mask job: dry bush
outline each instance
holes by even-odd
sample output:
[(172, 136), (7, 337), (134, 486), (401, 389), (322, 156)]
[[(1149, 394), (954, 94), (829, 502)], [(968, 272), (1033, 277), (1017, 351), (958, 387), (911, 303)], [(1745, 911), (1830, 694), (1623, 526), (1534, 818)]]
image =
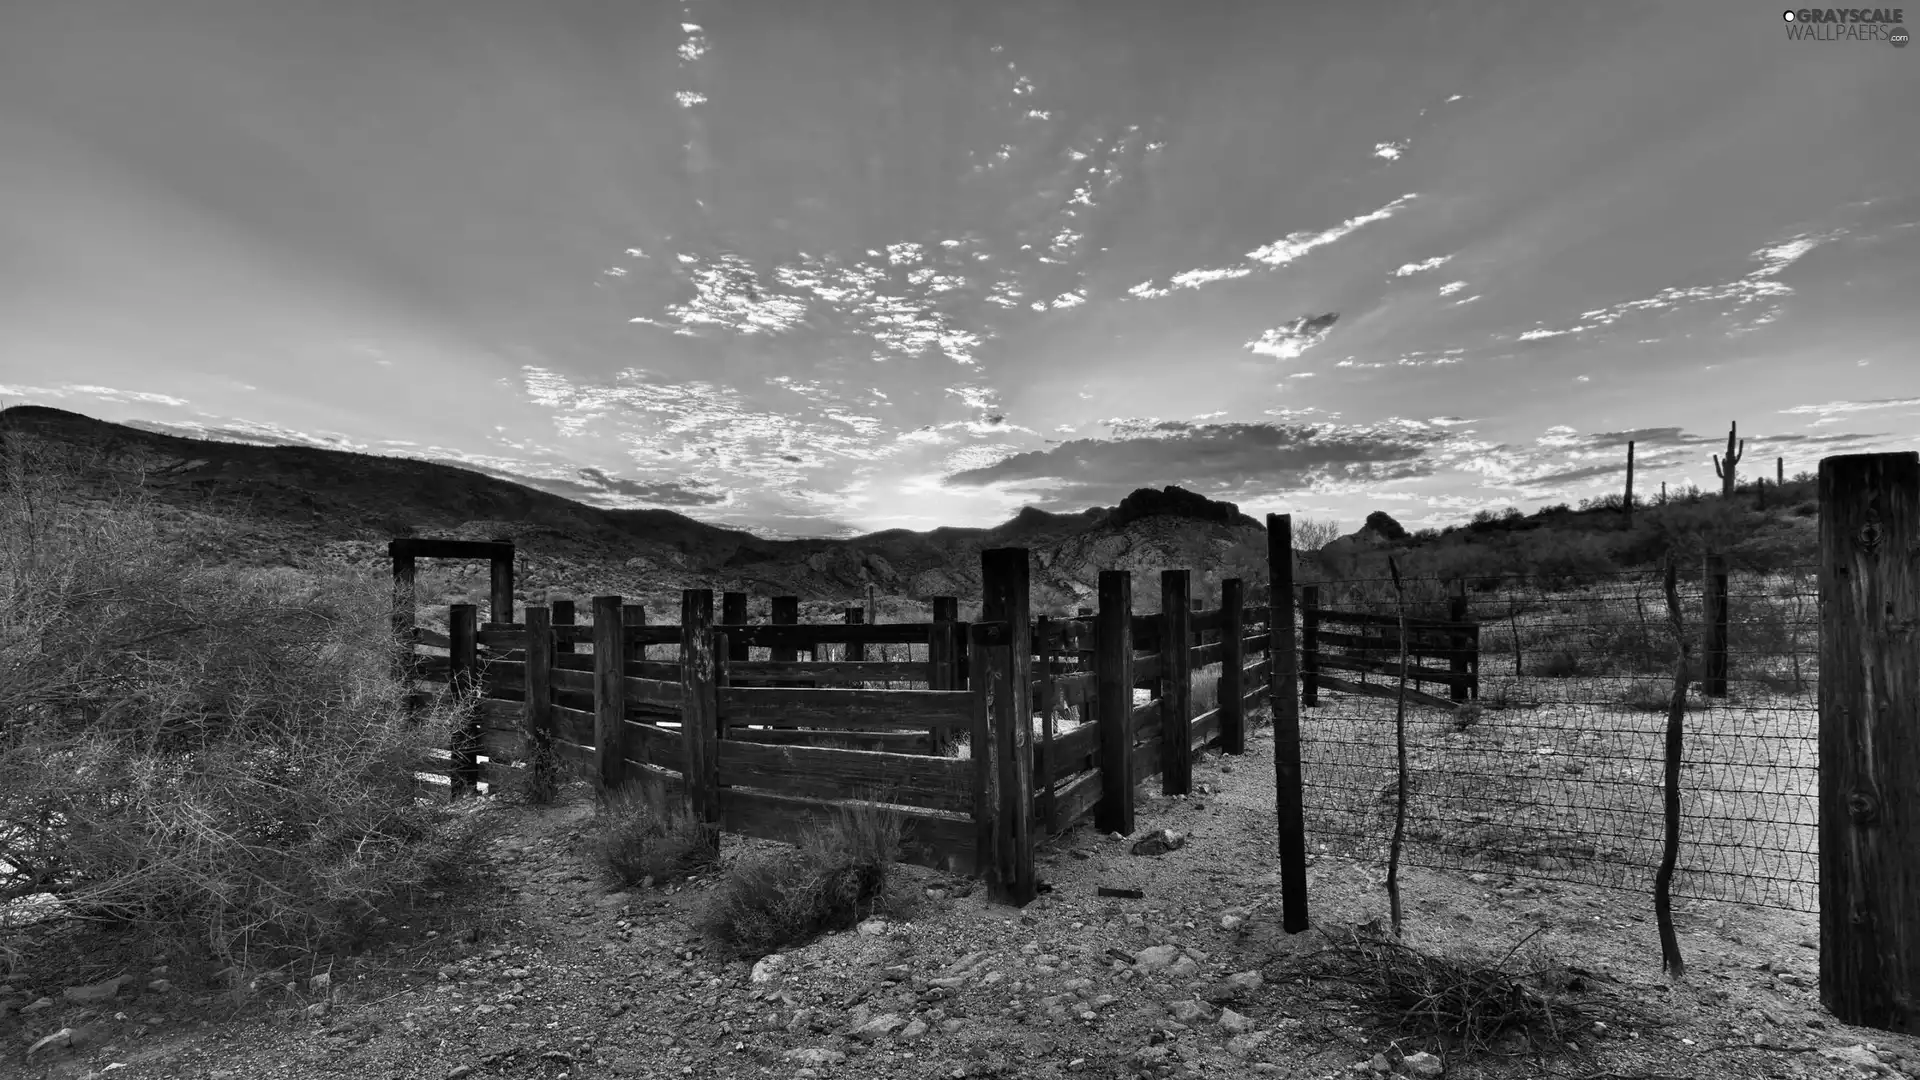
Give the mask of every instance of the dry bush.
[(1314, 957), (1303, 975), (1336, 979), (1352, 987), (1361, 1005), (1370, 1009), (1383, 1027), (1398, 1037), (1425, 1041), (1448, 1056), (1470, 1056), (1491, 1050), (1497, 1040), (1516, 1032), (1537, 1045), (1562, 1045), (1587, 1022), (1568, 995), (1583, 984), (1563, 963), (1538, 954), (1521, 955), (1528, 937), (1502, 955), (1467, 949), (1428, 952), (1408, 944), (1372, 924), (1349, 929)]
[(714, 866), (718, 853), (718, 830), (697, 821), (683, 806), (670, 806), (657, 786), (630, 785), (614, 790), (599, 789), (592, 844), (599, 862), (621, 885), (632, 887), (689, 875)]
[(474, 839), (470, 820), (421, 801), (412, 774), (424, 746), (444, 746), (468, 708), (443, 696), (422, 715), (407, 715), (394, 674), (388, 583), (368, 573), (305, 574), (288, 569), (228, 571), (193, 554), (208, 538), (176, 534), (134, 488), (105, 499), (80, 499), (68, 479), (97, 463), (77, 460), (10, 432), (0, 484), (0, 902), (51, 899), (58, 914), (120, 926), (164, 946), (199, 944), (224, 957), (313, 947), (359, 934), (385, 904), (467, 866)]
[(827, 933), (848, 929), (872, 915), (904, 915), (909, 902), (893, 872), (899, 854), (903, 825), (898, 813), (872, 804), (841, 803), (826, 820), (815, 819), (798, 848), (745, 859), (728, 872), (708, 914), (708, 930), (724, 949), (749, 960), (805, 943)]

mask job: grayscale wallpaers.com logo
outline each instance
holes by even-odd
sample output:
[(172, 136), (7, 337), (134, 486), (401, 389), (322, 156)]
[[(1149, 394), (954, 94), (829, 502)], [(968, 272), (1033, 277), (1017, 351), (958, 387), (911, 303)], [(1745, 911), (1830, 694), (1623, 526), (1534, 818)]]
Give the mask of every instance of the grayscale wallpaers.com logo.
[(1794, 9), (1783, 11), (1789, 40), (1856, 41), (1888, 41), (1897, 48), (1905, 48), (1910, 42), (1909, 32), (1902, 24), (1905, 20), (1904, 9)]

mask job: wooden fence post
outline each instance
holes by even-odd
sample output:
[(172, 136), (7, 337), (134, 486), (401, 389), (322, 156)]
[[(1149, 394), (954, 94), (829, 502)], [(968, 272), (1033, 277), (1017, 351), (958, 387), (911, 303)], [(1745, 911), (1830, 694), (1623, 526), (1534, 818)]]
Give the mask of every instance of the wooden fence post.
[[(1270, 701), (1274, 719), (1277, 830), (1282, 892), (1282, 927), (1288, 933), (1301, 933), (1309, 927), (1306, 867), (1306, 851), (1300, 725), (1301, 694), (1294, 687), (1302, 670), (1296, 668), (1294, 629), (1294, 554), (1290, 514), (1267, 516), (1270, 595), (1269, 627), (1272, 663)], [(1308, 605), (1317, 604), (1317, 589), (1310, 586), (1301, 589)]]
[[(1038, 700), (1036, 705), (1041, 721), (1041, 734), (1035, 746), (1033, 771), (1036, 785), (1041, 796), (1041, 826), (1038, 832), (1042, 839), (1051, 833), (1057, 806), (1053, 780), (1054, 764), (1055, 711), (1057, 690), (1050, 647), (1043, 646), (1035, 650), (1038, 654)], [(1050, 620), (1046, 615), (1033, 618), (1035, 644), (1044, 643)], [(1034, 693), (1030, 684), (1029, 693)]]
[(1238, 755), (1245, 752), (1243, 580), (1231, 577), (1221, 583), (1222, 612), (1221, 627), (1222, 672), (1218, 692), (1220, 715), (1220, 741), (1223, 752)]
[(681, 718), (685, 789), (694, 818), (710, 826), (720, 821), (717, 760), (719, 727), (717, 707), (716, 644), (713, 626), (713, 591), (689, 588), (682, 593), (680, 664), (682, 695)]
[(1821, 460), (1818, 474), (1820, 563), (1819, 728), (1819, 839), (1822, 1002), (1841, 1022), (1910, 1034), (1920, 1033), (1920, 785), (1920, 653), (1915, 653), (1915, 629), (1920, 607), (1920, 454), (1907, 452), (1832, 456)]
[[(863, 643), (855, 642), (848, 642), (845, 647), (845, 660), (851, 662), (861, 662), (865, 660), (865, 648)], [(846, 608), (844, 612), (844, 622), (849, 625), (863, 625), (865, 621), (865, 612), (863, 607), (854, 606)]]
[(402, 681), (406, 705), (410, 712), (418, 709), (424, 700), (412, 693), (412, 680), (417, 664), (415, 644), (417, 598), (415, 557), (411, 554), (399, 554), (399, 539), (389, 543), (393, 583), (391, 621), (395, 650), (395, 674)]
[(1722, 697), (1727, 695), (1729, 672), (1728, 649), (1728, 575), (1725, 555), (1707, 554), (1704, 560), (1704, 667), (1703, 691), (1707, 696)]
[(1317, 612), (1320, 605), (1320, 588), (1316, 585), (1304, 585), (1300, 587), (1301, 618), (1298, 667), (1301, 705), (1317, 708), (1318, 636), (1319, 620)]
[(625, 628), (620, 595), (592, 597), (594, 662), (594, 692), (595, 706), (594, 739), (599, 784), (607, 791), (618, 788), (625, 776), (621, 748), (625, 709)]
[(998, 775), (996, 779), (1000, 839), (993, 882), (998, 900), (1023, 906), (1036, 896), (1031, 831), (1033, 804), (1033, 743), (1031, 719), (1032, 630), (1029, 609), (1030, 572), (1027, 548), (998, 548), (982, 551), (983, 620), (1008, 624), (1008, 647), (993, 650), (992, 735)]
[(525, 754), (530, 775), (530, 787), (539, 799), (550, 798), (558, 782), (552, 745), (553, 725), (551, 675), (555, 645), (553, 638), (551, 611), (545, 606), (529, 606), (525, 612), (527, 640), (525, 655), (526, 687), (524, 709)]
[(1449, 671), (1458, 678), (1449, 684), (1449, 699), (1457, 704), (1467, 702), (1469, 695), (1469, 637), (1459, 625), (1467, 620), (1467, 600), (1464, 579), (1454, 578), (1449, 583), (1448, 621), (1457, 625), (1448, 629)]
[(490, 620), (497, 624), (510, 624), (514, 622), (514, 552), (510, 546), (505, 557), (492, 559), (490, 565)]
[[(771, 599), (770, 623), (776, 625), (791, 625), (799, 623), (798, 605), (799, 599), (793, 596), (778, 596)], [(777, 662), (792, 662), (798, 660), (799, 652), (795, 647), (777, 647), (769, 649), (769, 660)], [(770, 680), (767, 685), (778, 687), (798, 687), (806, 684), (792, 680)]]
[[(449, 607), (449, 687), (456, 700), (466, 701), (472, 698), (476, 690), (478, 662), (477, 639), (477, 611), (473, 604), (456, 604)], [(478, 716), (453, 734), (451, 772), (451, 797), (457, 798), (464, 792), (474, 789), (479, 779), (478, 751)]]
[(1162, 792), (1166, 795), (1185, 795), (1191, 790), (1192, 759), (1191, 718), (1191, 639), (1190, 570), (1162, 570), (1161, 636), (1160, 645), (1162, 673), (1161, 677), (1160, 712), (1162, 744)]
[[(930, 689), (953, 690), (962, 689), (956, 668), (957, 646), (951, 634), (935, 633), (929, 641), (928, 681)], [(957, 604), (945, 605), (939, 601), (947, 598), (936, 598), (933, 605), (932, 620), (936, 627), (953, 624), (957, 621)]]
[[(952, 655), (953, 679), (952, 689), (966, 689), (968, 673), (967, 661), (969, 649), (969, 634), (957, 633), (954, 639), (954, 651)], [(949, 621), (959, 622), (958, 597), (938, 596), (931, 598), (933, 622)]]
[(1095, 721), (1099, 726), (1099, 760), (1102, 773), (1102, 795), (1095, 811), (1096, 827), (1105, 834), (1129, 835), (1134, 832), (1134, 785), (1132, 775), (1133, 662), (1131, 572), (1124, 570), (1099, 571), (1095, 645)]
[[(744, 592), (729, 591), (722, 594), (720, 623), (731, 625), (744, 625), (748, 623), (748, 594)], [(726, 659), (730, 662), (746, 662), (749, 658), (748, 646), (743, 635), (733, 635), (738, 640), (730, 641)]]
[[(638, 603), (624, 605), (622, 609), (622, 622), (625, 627), (644, 627), (648, 625), (647, 617), (644, 605)], [(624, 644), (624, 659), (630, 661), (644, 661), (648, 659), (647, 646), (640, 640), (638, 635), (627, 635)]]
[[(570, 627), (576, 625), (575, 601), (568, 599), (560, 599), (551, 601), (551, 614), (552, 622), (555, 627), (565, 626)], [(554, 647), (555, 653), (574, 653), (576, 649), (573, 640), (560, 640), (557, 633)]]

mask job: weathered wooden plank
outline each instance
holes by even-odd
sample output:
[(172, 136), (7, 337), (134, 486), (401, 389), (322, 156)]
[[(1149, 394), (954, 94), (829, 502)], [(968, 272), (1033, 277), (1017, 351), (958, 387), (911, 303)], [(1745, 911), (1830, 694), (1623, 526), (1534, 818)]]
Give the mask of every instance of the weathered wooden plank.
[(445, 635), (426, 627), (413, 626), (412, 631), (413, 641), (417, 644), (422, 646), (446, 649), (451, 647), (450, 639)]
[(1191, 669), (1196, 669), (1222, 662), (1225, 647), (1223, 642), (1213, 642), (1192, 647), (1189, 651), (1190, 658), (1189, 663)]
[(1270, 683), (1262, 683), (1245, 695), (1243, 699), (1247, 708), (1251, 710), (1261, 704), (1270, 702), (1272, 695), (1272, 687)]
[(604, 789), (618, 789), (624, 776), (624, 763), (619, 752), (620, 727), (624, 722), (625, 705), (624, 666), (626, 628), (622, 614), (623, 599), (616, 594), (592, 598), (593, 626), (595, 719), (593, 744), (596, 752), (598, 781)]
[(1046, 832), (1050, 836), (1063, 832), (1089, 813), (1097, 806), (1105, 791), (1102, 771), (1096, 770), (1080, 775), (1055, 792), (1053, 816), (1046, 822)]
[(1196, 750), (1208, 746), (1218, 739), (1223, 710), (1217, 707), (1192, 719), (1190, 726), (1190, 747)]
[(525, 721), (525, 703), (486, 697), (481, 697), (475, 702), (475, 713), (484, 728), (517, 731), (523, 730)]
[(1039, 783), (1050, 783), (1088, 769), (1097, 769), (1101, 767), (1099, 755), (1102, 747), (1099, 725), (1095, 723), (1084, 723), (1058, 735), (1054, 742), (1051, 775), (1042, 778)]
[(1161, 774), (1164, 740), (1157, 734), (1151, 737), (1135, 744), (1131, 752), (1132, 783), (1138, 785)]
[[(727, 832), (795, 844), (843, 808), (844, 804), (739, 788), (724, 788), (719, 791), (723, 827)], [(975, 868), (972, 849), (974, 824), (968, 817), (929, 811), (899, 810), (904, 834), (900, 860), (956, 873), (970, 873)]]
[(779, 745), (811, 746), (901, 754), (933, 754), (935, 750), (931, 732), (885, 732), (784, 728), (736, 728), (729, 728), (727, 736), (729, 740)]
[(442, 656), (426, 654), (415, 656), (412, 669), (416, 676), (422, 677), (431, 676), (444, 676), (450, 674), (451, 660), (450, 656)]
[(1162, 624), (1161, 616), (1157, 614), (1136, 614), (1130, 614), (1132, 646), (1139, 652), (1157, 655), (1159, 648), (1160, 629)]
[(1159, 680), (1164, 670), (1163, 658), (1159, 653), (1153, 654), (1136, 654), (1132, 661), (1132, 674), (1135, 686), (1148, 682)]
[(1009, 646), (983, 658), (984, 666), (991, 669), (994, 688), (989, 697), (998, 804), (996, 860), (987, 882), (998, 901), (1019, 905), (1030, 903), (1037, 891), (1032, 845), (1033, 733), (1031, 702), (1028, 690), (1031, 679), (1030, 567), (1027, 549), (1008, 547), (987, 549), (981, 553), (983, 620), (1005, 622)]
[(808, 648), (824, 644), (925, 644), (929, 640), (931, 623), (910, 623), (906, 624), (813, 624), (771, 625), (767, 624), (717, 625), (714, 629), (727, 634), (731, 643), (737, 635), (744, 635), (747, 645), (786, 649)]
[[(592, 670), (585, 671), (556, 667), (549, 674), (552, 685), (558, 689), (580, 693), (593, 693), (596, 688), (596, 675)], [(576, 658), (593, 660), (592, 654), (565, 654), (565, 658), (571, 659)]]
[(1196, 634), (1220, 630), (1224, 625), (1225, 618), (1224, 607), (1214, 609), (1191, 612), (1189, 616), (1189, 629)]
[(1163, 795), (1185, 795), (1191, 787), (1191, 755), (1188, 735), (1191, 718), (1191, 634), (1189, 630), (1191, 571), (1183, 569), (1162, 571), (1162, 625), (1161, 720), (1166, 736), (1161, 775)]
[(814, 681), (823, 687), (855, 686), (869, 682), (925, 682), (928, 678), (928, 665), (923, 662), (889, 661), (788, 662), (751, 661), (731, 663), (728, 670), (734, 679), (805, 679)]
[[(1327, 675), (1323, 673), (1317, 677), (1322, 688), (1391, 700), (1397, 699), (1400, 691), (1396, 685), (1367, 684)], [(1410, 687), (1405, 691), (1407, 702), (1443, 709), (1452, 712), (1456, 707), (1455, 702)]]
[(1274, 660), (1269, 657), (1247, 666), (1242, 680), (1244, 685), (1251, 685), (1255, 682), (1269, 680), (1273, 670)]
[(1161, 707), (1159, 701), (1156, 699), (1131, 706), (1131, 730), (1137, 732), (1150, 725), (1158, 725), (1161, 721)]
[(622, 752), (629, 765), (645, 765), (681, 772), (685, 769), (685, 753), (681, 733), (657, 726), (628, 720), (622, 727)]
[[(1332, 624), (1380, 627), (1397, 632), (1400, 622), (1399, 615), (1365, 612), (1350, 612), (1316, 607), (1310, 610), (1321, 624)], [(1408, 617), (1409, 634), (1427, 635), (1469, 630), (1476, 624), (1471, 621), (1462, 621)]]
[(1267, 651), (1271, 647), (1272, 633), (1269, 631), (1243, 636), (1243, 653), (1248, 654)]
[(625, 680), (629, 706), (649, 706), (662, 709), (678, 709), (684, 700), (684, 691), (681, 682), (656, 679), (647, 679), (628, 676)]
[(729, 687), (719, 692), (720, 714), (732, 725), (779, 724), (828, 728), (861, 728), (892, 729), (961, 726), (969, 722), (971, 704), (965, 691), (774, 688)]
[[(1400, 668), (1398, 661), (1379, 660), (1336, 654), (1322, 654), (1318, 659), (1320, 668), (1383, 674), (1398, 678)], [(1455, 673), (1450, 670), (1426, 667), (1410, 663), (1406, 668), (1409, 681), (1416, 683), (1434, 683), (1465, 686), (1471, 681), (1472, 675), (1467, 672)]]
[(594, 712), (567, 707), (556, 703), (552, 708), (554, 736), (555, 740), (563, 740), (587, 747), (594, 746)]
[(828, 799), (856, 797), (890, 804), (970, 814), (972, 799), (969, 763), (951, 758), (725, 740), (718, 743), (718, 783), (733, 788), (758, 788), (801, 797)]
[[(1333, 646), (1354, 649), (1398, 653), (1400, 645), (1397, 635), (1373, 634), (1356, 634), (1322, 629), (1317, 632), (1320, 647)], [(1408, 641), (1409, 654), (1425, 656), (1445, 656), (1453, 653), (1445, 638), (1433, 639), (1410, 633)]]
[(717, 768), (719, 728), (717, 657), (726, 655), (728, 642), (725, 634), (713, 631), (713, 591), (689, 589), (682, 592), (681, 625), (684, 631), (680, 654), (682, 743), (685, 765), (684, 772), (691, 809), (696, 820), (712, 824), (720, 821)]
[(1097, 684), (1097, 673), (1093, 671), (1084, 671), (1054, 676), (1056, 701), (1060, 704), (1078, 706), (1086, 704), (1096, 692)]

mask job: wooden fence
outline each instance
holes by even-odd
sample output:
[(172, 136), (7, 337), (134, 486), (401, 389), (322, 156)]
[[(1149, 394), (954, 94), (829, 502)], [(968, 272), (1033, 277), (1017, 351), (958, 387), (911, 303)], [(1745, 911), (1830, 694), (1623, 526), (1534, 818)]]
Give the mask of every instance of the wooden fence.
[[(1027, 550), (1011, 548), (983, 552), (983, 619), (962, 623), (956, 597), (935, 598), (928, 623), (868, 624), (856, 608), (834, 625), (798, 625), (796, 606), (776, 597), (774, 623), (747, 624), (745, 594), (725, 593), (717, 622), (711, 590), (685, 590), (675, 623), (648, 624), (644, 609), (611, 595), (593, 598), (590, 624), (576, 624), (571, 606), (528, 607), (522, 623), (478, 623), (473, 605), (452, 606), (446, 636), (414, 628), (413, 641), (447, 649), (447, 655), (409, 658), (414, 674), (473, 695), (475, 723), (438, 762), (458, 791), (510, 781), (544, 759), (574, 763), (610, 787), (636, 783), (659, 791), (726, 832), (791, 842), (811, 827), (810, 820), (852, 800), (880, 802), (899, 812), (905, 826), (904, 859), (953, 871), (979, 873), (1004, 897), (1022, 903), (1034, 893), (1032, 848), (1091, 815), (1101, 830), (1131, 833), (1135, 785), (1157, 775), (1168, 795), (1190, 790), (1193, 754), (1212, 745), (1237, 754), (1245, 748), (1247, 711), (1272, 695), (1270, 609), (1244, 606), (1241, 581), (1227, 581), (1219, 609), (1192, 611), (1189, 570), (1162, 571), (1160, 614), (1134, 613), (1128, 571), (1102, 572), (1098, 610), (1068, 619), (1029, 618)], [(1195, 715), (1189, 694), (1194, 669), (1220, 663), (1216, 706)], [(902, 644), (926, 647), (925, 661), (866, 660), (866, 648)], [(923, 683), (925, 688), (875, 688), (893, 682)]]
[[(1319, 586), (1301, 586), (1300, 677), (1303, 705), (1316, 706), (1320, 688), (1391, 699), (1399, 695), (1399, 617), (1390, 614), (1331, 610), (1320, 606)], [(1449, 709), (1479, 695), (1479, 624), (1467, 617), (1466, 597), (1459, 581), (1455, 581), (1447, 620), (1407, 618), (1406, 696), (1409, 701)], [(1324, 673), (1329, 670), (1388, 676), (1396, 681), (1381, 684)], [(1414, 688), (1423, 683), (1448, 686), (1447, 699)], [(1422, 658), (1446, 661), (1446, 669), (1419, 665)], [(1326, 625), (1340, 626), (1340, 630), (1325, 630)]]

